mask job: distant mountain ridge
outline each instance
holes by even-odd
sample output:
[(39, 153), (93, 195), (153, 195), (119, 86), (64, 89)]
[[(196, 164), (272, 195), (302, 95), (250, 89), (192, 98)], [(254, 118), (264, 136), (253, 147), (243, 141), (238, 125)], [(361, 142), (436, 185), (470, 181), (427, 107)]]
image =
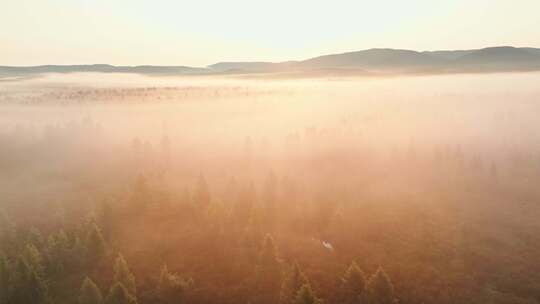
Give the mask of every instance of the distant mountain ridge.
[(106, 64), (82, 65), (48, 65), (28, 67), (22, 67), (0, 66), (0, 75), (25, 75), (50, 73), (92, 72), (115, 73), (131, 73), (155, 75), (201, 75), (224, 74), (261, 73), (311, 73), (354, 74), (355, 71), (361, 73), (436, 73), (479, 72), (530, 71), (540, 70), (540, 48), (502, 46), (468, 50), (440, 51), (416, 51), (399, 49), (379, 48), (336, 54), (324, 55), (300, 61), (274, 62), (221, 62), (204, 67), (172, 66), (114, 66)]
[[(373, 49), (320, 56), (301, 61), (282, 63), (265, 63), (264, 67), (268, 71), (305, 70), (332, 69), (359, 69), (364, 71), (413, 72), (440, 72), (497, 71), (507, 71), (540, 70), (540, 48), (519, 48), (503, 46), (471, 50), (441, 51), (426, 51), (422, 52), (398, 49)], [(259, 70), (254, 70), (250, 62), (237, 62), (224, 65), (219, 63), (208, 67), (214, 69), (224, 67), (231, 69), (255, 72), (261, 72), (262, 65), (258, 65)]]
[(91, 65), (47, 65), (23, 67), (0, 66), (0, 73), (23, 73), (21, 74), (30, 73), (59, 73), (84, 72), (122, 73), (163, 74), (192, 73), (203, 72), (208, 69), (202, 68), (198, 68), (183, 66), (154, 66), (150, 65), (132, 66), (116, 66), (105, 64), (93, 64)]

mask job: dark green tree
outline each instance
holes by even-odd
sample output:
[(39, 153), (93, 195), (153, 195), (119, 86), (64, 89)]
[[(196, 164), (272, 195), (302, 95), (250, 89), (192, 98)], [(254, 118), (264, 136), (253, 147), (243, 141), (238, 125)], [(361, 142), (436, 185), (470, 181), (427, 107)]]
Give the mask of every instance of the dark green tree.
[(89, 230), (88, 230), (85, 244), (86, 254), (85, 253), (86, 258), (85, 260), (91, 265), (98, 262), (105, 257), (107, 252), (106, 247), (105, 241), (98, 226), (93, 222), (89, 226)]
[(257, 294), (255, 302), (264, 304), (269, 303), (273, 304), (279, 302), (279, 297), (281, 277), (281, 262), (277, 254), (277, 250), (273, 238), (269, 235), (267, 235), (264, 240), (259, 257), (258, 263), (256, 267), (256, 284)]
[(119, 254), (115, 261), (114, 270), (114, 281), (123, 285), (131, 295), (136, 296), (136, 290), (135, 277), (131, 272), (126, 261), (123, 256)]
[(97, 286), (90, 278), (86, 277), (84, 280), (80, 289), (80, 293), (78, 299), (78, 304), (103, 304), (103, 299), (102, 294), (100, 290)]
[(41, 249), (44, 243), (44, 239), (42, 234), (41, 233), (37, 228), (33, 227), (32, 227), (27, 231), (26, 236), (26, 242), (33, 245), (37, 248)]
[(130, 294), (126, 287), (121, 283), (120, 282), (116, 282), (111, 288), (105, 300), (105, 304), (137, 304), (137, 301), (134, 295)]
[(27, 303), (42, 304), (49, 303), (48, 293), (48, 289), (46, 283), (40, 276), (36, 271), (31, 271), (29, 276), (27, 288), (28, 294), (28, 298), (31, 300)]
[(186, 293), (191, 287), (194, 282), (190, 279), (186, 279), (175, 273), (170, 273), (166, 265), (162, 265), (161, 271), (159, 280), (157, 288), (157, 295), (159, 299), (162, 303), (182, 303), (185, 299)]
[(10, 285), (10, 271), (8, 267), (9, 267), (7, 259), (3, 254), (0, 254), (0, 304), (8, 304)]
[(247, 225), (244, 230), (243, 237), (243, 241), (248, 258), (250, 263), (254, 264), (258, 261), (258, 257), (262, 244), (260, 240), (264, 237), (262, 226), (260, 213), (258, 209), (253, 209), (249, 220)]
[(68, 257), (70, 246), (67, 236), (63, 230), (61, 230), (57, 233), (49, 235), (46, 251), (47, 261), (46, 266), (48, 275), (53, 276), (61, 276), (63, 275)]
[(38, 275), (43, 276), (44, 274), (43, 258), (41, 254), (37, 248), (32, 244), (27, 244), (23, 252), (24, 257), (29, 267), (36, 271)]
[(380, 267), (376, 272), (376, 273), (372, 275), (367, 284), (367, 296), (369, 304), (390, 304), (395, 302), (394, 291), (393, 285), (385, 271)]
[(341, 280), (341, 288), (340, 292), (341, 302), (345, 304), (363, 303), (365, 298), (366, 281), (366, 277), (363, 271), (359, 268), (357, 264), (353, 261), (346, 271), (344, 275)]
[(300, 289), (297, 294), (295, 299), (294, 304), (321, 304), (322, 302), (323, 301), (316, 297), (309, 284), (304, 284)]
[(68, 263), (70, 268), (75, 270), (83, 268), (87, 251), (84, 243), (79, 236), (75, 236), (72, 244), (68, 252), (68, 257), (66, 262)]
[(293, 304), (296, 299), (296, 295), (302, 286), (309, 283), (307, 278), (301, 270), (298, 264), (294, 263), (291, 267), (289, 271), (285, 274), (281, 284), (281, 288), (279, 302), (281, 304)]
[(34, 268), (28, 263), (23, 255), (20, 255), (17, 261), (16, 266), (12, 275), (12, 286), (9, 298), (8, 303), (13, 304), (24, 304), (28, 303), (37, 304), (44, 304), (49, 302), (48, 293), (48, 289), (45, 282)]
[(103, 237), (106, 241), (110, 242), (112, 237), (113, 229), (114, 218), (112, 206), (108, 201), (104, 201), (101, 205), (98, 211), (98, 223), (101, 229)]

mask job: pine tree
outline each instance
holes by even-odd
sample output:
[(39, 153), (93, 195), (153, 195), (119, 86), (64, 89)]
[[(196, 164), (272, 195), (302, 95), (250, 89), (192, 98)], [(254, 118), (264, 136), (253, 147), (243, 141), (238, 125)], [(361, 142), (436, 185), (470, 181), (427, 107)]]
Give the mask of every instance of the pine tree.
[(35, 227), (31, 227), (28, 231), (26, 237), (26, 242), (33, 245), (37, 248), (42, 248), (43, 243), (44, 245), (44, 240), (43, 236), (40, 231), (36, 228)]
[(279, 304), (293, 304), (296, 298), (297, 293), (303, 285), (308, 284), (309, 282), (297, 263), (294, 263), (289, 271), (285, 275), (282, 281), (280, 295)]
[(78, 299), (78, 303), (81, 304), (101, 304), (103, 303), (103, 299), (102, 294), (100, 290), (97, 286), (90, 278), (86, 277), (83, 282), (80, 290), (80, 294)]
[(298, 292), (294, 302), (294, 304), (322, 304), (322, 300), (316, 297), (309, 284), (304, 284)]
[(233, 207), (232, 211), (234, 220), (240, 227), (244, 228), (254, 211), (254, 205), (256, 205), (257, 195), (255, 188), (252, 182), (247, 185), (239, 190), (236, 201)]
[(47, 273), (51, 275), (61, 276), (63, 274), (68, 256), (69, 248), (69, 242), (67, 236), (63, 230), (60, 230), (58, 233), (50, 235), (47, 242), (47, 250), (46, 248), (47, 255)]
[(77, 236), (74, 237), (73, 243), (68, 253), (69, 256), (67, 260), (69, 264), (70, 267), (75, 270), (81, 269), (84, 265), (85, 258), (87, 250), (86, 249), (84, 242)]
[(103, 236), (106, 241), (110, 242), (112, 236), (113, 224), (114, 221), (113, 216), (113, 210), (111, 205), (108, 201), (104, 201), (101, 205), (99, 210), (98, 217), (98, 221), (99, 225), (101, 228)]
[(6, 213), (2, 212), (0, 215), (0, 250), (7, 254), (15, 251), (17, 244), (16, 240), (17, 228), (15, 224), (11, 219)]
[(87, 235), (85, 247), (86, 251), (86, 261), (92, 264), (99, 262), (102, 258), (106, 256), (106, 245), (103, 237), (100, 230), (95, 223), (91, 222)]
[(115, 261), (114, 270), (114, 278), (115, 282), (120, 283), (124, 286), (131, 295), (135, 296), (136, 292), (135, 277), (131, 272), (129, 268), (127, 263), (124, 258), (120, 253)]
[(105, 300), (105, 304), (137, 304), (137, 302), (136, 297), (129, 293), (129, 292), (125, 286), (121, 283), (120, 282), (116, 282), (111, 288)]
[(365, 298), (366, 280), (365, 275), (355, 262), (353, 261), (345, 273), (342, 279), (341, 290), (341, 299), (343, 304), (348, 304), (363, 303), (362, 299)]
[(207, 182), (203, 175), (200, 175), (198, 180), (197, 183), (195, 191), (194, 196), (195, 203), (199, 206), (206, 207), (208, 207), (211, 201), (211, 198)]
[(244, 230), (243, 237), (243, 241), (248, 257), (250, 263), (255, 264), (257, 261), (260, 250), (262, 245), (260, 240), (263, 239), (264, 234), (261, 226), (262, 226), (260, 217), (258, 209), (253, 209), (251, 215), (247, 225)]
[(48, 290), (45, 282), (34, 268), (28, 263), (23, 255), (19, 255), (12, 277), (12, 288), (9, 297), (8, 303), (18, 304), (21, 303), (44, 304), (48, 302)]
[(38, 275), (43, 276), (44, 273), (43, 258), (41, 254), (37, 248), (32, 244), (27, 244), (27, 245), (24, 250), (23, 254), (26, 261), (29, 267), (36, 271)]
[(262, 197), (263, 195), (263, 203), (268, 211), (268, 209), (272, 209), (276, 206), (275, 205), (277, 194), (277, 180), (275, 175), (272, 171), (266, 179), (264, 184)]
[(30, 301), (27, 303), (40, 304), (44, 304), (49, 302), (48, 295), (48, 290), (47, 286), (45, 282), (35, 270), (34, 271), (30, 271), (30, 273), (26, 290), (28, 294), (27, 294)]
[(186, 292), (192, 285), (193, 281), (190, 279), (185, 279), (178, 275), (179, 274), (169, 272), (169, 271), (166, 265), (162, 265), (161, 271), (159, 280), (157, 288), (157, 294), (159, 299), (164, 303), (180, 303), (184, 300)]
[(263, 244), (259, 257), (259, 265), (261, 269), (266, 268), (263, 270), (280, 269), (280, 261), (278, 257), (277, 250), (273, 239), (270, 235), (266, 235)]
[(139, 175), (136, 180), (135, 183), (131, 199), (131, 203), (136, 213), (141, 213), (145, 210), (147, 206), (151, 204), (152, 196), (146, 179), (144, 175)]
[(376, 273), (372, 275), (367, 284), (367, 295), (369, 304), (390, 304), (395, 302), (394, 293), (394, 289), (392, 284), (388, 276), (385, 271), (381, 268), (379, 268)]
[(0, 304), (8, 304), (9, 295), (10, 283), (10, 275), (8, 263), (7, 258), (2, 254), (0, 254)]
[(256, 303), (275, 303), (279, 300), (279, 296), (281, 276), (281, 262), (278, 257), (276, 248), (273, 239), (269, 234), (265, 238), (260, 254), (258, 264), (256, 270), (256, 281), (258, 294)]
[(26, 288), (26, 283), (29, 275), (30, 269), (23, 255), (19, 255), (12, 270), (11, 277), (11, 288), (9, 291), (8, 303), (24, 303), (26, 294), (24, 289)]
[(262, 201), (264, 206), (265, 216), (265, 225), (269, 230), (273, 229), (275, 224), (277, 213), (276, 199), (277, 195), (277, 183), (275, 175), (272, 173), (270, 173), (266, 180), (264, 184), (262, 196), (263, 196)]

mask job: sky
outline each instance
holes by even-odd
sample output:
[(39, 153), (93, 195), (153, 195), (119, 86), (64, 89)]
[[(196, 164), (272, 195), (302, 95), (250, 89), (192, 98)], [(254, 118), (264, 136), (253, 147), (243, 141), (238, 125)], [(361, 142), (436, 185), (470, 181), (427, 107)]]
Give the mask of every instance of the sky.
[(0, 65), (83, 64), (105, 63), (117, 65), (173, 65), (204, 66), (221, 61), (281, 61), (305, 59), (319, 55), (381, 47), (419, 50), (466, 49), (505, 45), (540, 47), (540, 0), (413, 0), (404, 1), (328, 0), (192, 0), (0, 0)]

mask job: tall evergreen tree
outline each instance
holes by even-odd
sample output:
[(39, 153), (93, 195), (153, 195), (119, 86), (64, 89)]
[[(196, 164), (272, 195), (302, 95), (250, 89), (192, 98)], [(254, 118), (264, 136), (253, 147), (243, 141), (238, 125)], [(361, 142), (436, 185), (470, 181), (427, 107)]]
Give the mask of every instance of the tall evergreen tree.
[(243, 237), (243, 241), (250, 264), (251, 263), (256, 263), (259, 255), (262, 244), (260, 240), (263, 239), (264, 234), (261, 225), (260, 213), (258, 209), (253, 209), (249, 220), (247, 225), (244, 230)]
[(35, 271), (31, 271), (28, 280), (27, 287), (26, 289), (28, 293), (28, 298), (31, 300), (27, 303), (42, 304), (49, 303), (48, 293), (48, 289), (46, 283), (38, 273), (34, 270)]
[(264, 184), (262, 196), (262, 200), (264, 207), (265, 213), (265, 220), (264, 218), (265, 225), (269, 230), (273, 229), (275, 224), (277, 213), (276, 198), (277, 200), (277, 181), (274, 173), (272, 171), (268, 176)]
[(41, 249), (43, 244), (44, 244), (44, 240), (43, 236), (40, 231), (36, 228), (32, 227), (27, 231), (26, 236), (26, 242), (33, 245), (37, 248)]
[(23, 303), (25, 295), (25, 290), (27, 281), (29, 276), (30, 268), (23, 255), (19, 255), (12, 270), (11, 275), (11, 286), (10, 286), (8, 302), (13, 303)]
[(139, 175), (135, 182), (131, 199), (131, 204), (134, 209), (136, 213), (141, 213), (145, 210), (147, 206), (151, 204), (152, 198), (151, 192), (148, 186), (147, 180), (144, 175)]
[(302, 271), (297, 263), (294, 263), (289, 270), (285, 275), (282, 281), (279, 302), (281, 304), (293, 304), (296, 299), (296, 295), (302, 286), (309, 283), (306, 277)]
[(115, 261), (114, 270), (114, 278), (115, 282), (121, 283), (127, 290), (131, 295), (135, 296), (136, 292), (135, 277), (131, 272), (129, 268), (127, 263), (124, 258), (120, 253)]
[(27, 244), (23, 252), (24, 257), (29, 267), (36, 271), (38, 275), (43, 276), (44, 274), (43, 258), (41, 254), (37, 248), (32, 244)]
[(68, 257), (67, 261), (72, 269), (81, 269), (84, 265), (87, 250), (86, 249), (85, 243), (83, 242), (79, 236), (75, 236), (72, 244), (71, 247), (68, 252)]
[(3, 254), (0, 254), (0, 304), (8, 304), (10, 285), (10, 271), (8, 267), (9, 267), (7, 259)]
[(78, 299), (78, 303), (81, 304), (101, 304), (103, 303), (103, 299), (102, 294), (100, 290), (97, 286), (90, 278), (86, 277), (84, 280), (80, 289), (80, 294)]
[(86, 252), (86, 261), (92, 264), (97, 262), (101, 260), (102, 258), (106, 256), (106, 246), (105, 241), (98, 226), (93, 222), (89, 225), (89, 230), (87, 234), (85, 246)]
[(120, 282), (116, 282), (111, 288), (105, 300), (105, 304), (137, 304), (137, 301), (134, 295), (130, 294), (126, 287), (121, 283)]
[(266, 303), (274, 303), (278, 302), (279, 298), (281, 275), (281, 261), (279, 260), (273, 238), (269, 235), (267, 235), (264, 240), (263, 246), (259, 255), (259, 259), (256, 270), (257, 297), (256, 302), (265, 304)]
[(354, 260), (346, 271), (342, 279), (340, 295), (342, 303), (348, 304), (364, 303), (366, 284), (366, 277), (363, 271), (359, 268)]
[(247, 225), (254, 210), (254, 206), (256, 205), (257, 195), (254, 185), (250, 182), (238, 191), (237, 198), (232, 210), (233, 217), (238, 226), (243, 228)]
[(101, 229), (102, 233), (103, 236), (106, 241), (110, 242), (112, 235), (113, 225), (114, 221), (113, 214), (113, 210), (111, 205), (108, 201), (104, 201), (101, 205), (98, 212), (98, 222)]
[(163, 303), (180, 303), (184, 301), (187, 290), (191, 287), (193, 282), (191, 279), (187, 279), (183, 278), (177, 274), (169, 272), (169, 271), (166, 265), (162, 265), (161, 271), (159, 280), (157, 288), (157, 293), (159, 300)]
[(195, 189), (194, 198), (195, 203), (199, 206), (206, 207), (208, 207), (211, 201), (211, 198), (209, 188), (207, 183), (206, 180), (203, 175), (200, 175)]
[(17, 244), (16, 240), (17, 228), (15, 224), (9, 216), (6, 213), (2, 212), (0, 214), (0, 250), (7, 254), (16, 251)]
[(381, 268), (379, 268), (376, 273), (372, 275), (367, 284), (367, 295), (369, 304), (390, 304), (395, 302), (393, 285), (385, 271)]
[(23, 255), (20, 255), (18, 259), (13, 273), (11, 291), (9, 297), (8, 303), (13, 304), (24, 304), (28, 303), (37, 304), (43, 304), (48, 303), (48, 290), (45, 282), (34, 268), (28, 263)]
[(49, 235), (47, 243), (46, 253), (47, 259), (47, 263), (46, 268), (49, 275), (54, 275), (58, 276), (62, 275), (66, 266), (65, 264), (68, 259), (68, 254), (70, 247), (69, 241), (64, 231), (60, 230), (58, 233)]
[(299, 290), (295, 299), (294, 304), (322, 304), (322, 300), (316, 297), (309, 284), (304, 284)]
[(259, 257), (259, 268), (261, 271), (268, 270), (279, 270), (281, 264), (277, 253), (277, 249), (274, 242), (273, 238), (268, 234), (264, 238), (263, 245)]

